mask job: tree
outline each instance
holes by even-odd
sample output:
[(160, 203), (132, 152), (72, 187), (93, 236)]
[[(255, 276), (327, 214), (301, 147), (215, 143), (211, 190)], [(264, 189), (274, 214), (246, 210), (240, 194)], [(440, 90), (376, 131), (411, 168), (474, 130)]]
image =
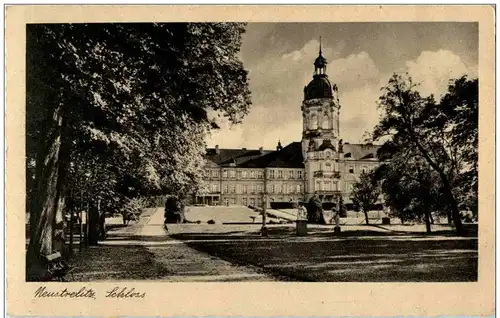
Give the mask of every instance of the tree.
[(369, 225), (368, 211), (370, 211), (372, 207), (377, 201), (381, 192), (380, 191), (380, 187), (377, 181), (373, 172), (361, 172), (359, 179), (353, 186), (351, 194), (351, 199), (354, 205), (361, 209), (364, 212), (366, 224)]
[(441, 185), (439, 177), (421, 158), (415, 157), (391, 161), (393, 162), (383, 164), (377, 170), (377, 177), (381, 182), (381, 188), (385, 198), (387, 207), (388, 205), (392, 212), (392, 216), (399, 217), (403, 223), (407, 221), (414, 220), (424, 221), (426, 225), (426, 232), (431, 233), (431, 226), (434, 222), (432, 214), (433, 211), (439, 211), (440, 205), (440, 191)]
[(201, 177), (205, 134), (215, 126), (207, 111), (212, 110), (228, 117), (235, 124), (248, 112), (250, 104), (247, 75), (238, 56), (244, 24), (238, 23), (178, 23), (154, 24), (73, 24), (29, 25), (27, 29), (27, 162), (34, 166), (35, 176), (29, 184), (30, 240), (27, 256), (28, 268), (39, 266), (43, 255), (51, 253), (55, 221), (61, 219), (65, 198), (69, 196), (80, 196), (89, 204), (92, 243), (97, 244), (96, 236), (103, 211), (124, 206), (128, 199), (143, 195), (169, 191), (182, 194), (195, 191)]
[(477, 216), (478, 166), (478, 79), (468, 79), (466, 75), (450, 82), (447, 93), (441, 98), (440, 105), (441, 114), (436, 114), (433, 118), (432, 126), (436, 126), (440, 125), (448, 127), (450, 143), (457, 150), (458, 156), (463, 162), (458, 178), (457, 183), (458, 195), (461, 201)]
[(389, 81), (388, 85), (383, 88), (384, 93), (379, 100), (379, 107), (384, 113), (380, 122), (375, 128), (373, 134), (374, 140), (388, 137), (386, 149), (393, 149), (396, 153), (400, 148), (413, 149), (418, 156), (423, 158), (426, 162), (438, 175), (442, 185), (443, 197), (450, 210), (457, 233), (462, 234), (463, 228), (460, 216), (457, 190), (458, 182), (464, 168), (464, 163), (460, 148), (453, 142), (455, 133), (452, 124), (441, 105), (436, 105), (433, 96), (422, 97), (417, 90), (418, 85), (414, 83), (410, 77), (395, 74)]
[(307, 210), (308, 220), (311, 223), (318, 223), (323, 224), (325, 223), (323, 215), (323, 211), (322, 202), (321, 200), (318, 196), (314, 195), (309, 199), (307, 206)]

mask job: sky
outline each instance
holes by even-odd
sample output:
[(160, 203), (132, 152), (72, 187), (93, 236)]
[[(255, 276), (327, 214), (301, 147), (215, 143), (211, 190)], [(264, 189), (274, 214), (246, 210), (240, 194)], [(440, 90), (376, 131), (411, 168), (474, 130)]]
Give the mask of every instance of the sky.
[(380, 116), (377, 107), (377, 100), (392, 74), (408, 72), (415, 82), (420, 83), (420, 92), (424, 95), (434, 94), (437, 99), (446, 91), (449, 80), (466, 74), (474, 78), (478, 76), (478, 23), (456, 23), (435, 22), (429, 23), (248, 23), (240, 54), (244, 67), (248, 71), (252, 102), (249, 114), (244, 118), (241, 124), (230, 126), (226, 121), (219, 122), (221, 128), (206, 138), (207, 147), (234, 148), (257, 148), (274, 149), (280, 139), (282, 145), (301, 140), (302, 128), (301, 106), (303, 99), (303, 88), (312, 80), (314, 59), (318, 56), (319, 40), (321, 36), (323, 56), (328, 60), (327, 73), (331, 83), (338, 85), (340, 105), (340, 136), (345, 142), (362, 143), (378, 122)]

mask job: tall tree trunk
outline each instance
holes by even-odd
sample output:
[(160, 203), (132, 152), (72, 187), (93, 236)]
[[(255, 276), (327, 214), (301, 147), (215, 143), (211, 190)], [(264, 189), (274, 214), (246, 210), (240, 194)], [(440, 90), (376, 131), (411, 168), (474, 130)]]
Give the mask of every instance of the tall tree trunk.
[(89, 207), (88, 216), (89, 216), (88, 221), (89, 225), (88, 240), (90, 246), (94, 246), (98, 245), (99, 235), (99, 224), (100, 226), (99, 210), (97, 205), (95, 201), (91, 201), (89, 205)]
[(106, 214), (102, 212), (100, 212), (99, 221), (99, 238), (102, 239), (100, 240), (105, 239), (106, 235), (106, 229), (105, 218)]
[(60, 199), (65, 179), (65, 164), (68, 160), (67, 144), (64, 142), (63, 125), (62, 106), (58, 106), (48, 117), (46, 124), (47, 129), (44, 133), (44, 138), (40, 139), (40, 145), (37, 156), (36, 167), (35, 186), (32, 193), (32, 201), (30, 212), (30, 240), (26, 257), (27, 280), (32, 280), (36, 281), (42, 279), (45, 274), (43, 268), (44, 256), (53, 252), (53, 248), (54, 224), (59, 205), (62, 201)]
[(451, 208), (452, 216), (456, 231), (457, 235), (463, 235), (464, 231), (459, 212), (457, 200), (455, 198), (452, 191), (452, 187), (446, 174), (444, 170), (435, 162), (432, 159), (429, 155), (428, 152), (417, 139), (412, 131), (411, 136), (417, 147), (420, 151), (423, 156), (432, 168), (439, 174), (440, 178), (443, 183), (444, 192), (448, 200), (447, 200)]
[(369, 209), (364, 208), (363, 211), (364, 212), (366, 225), (369, 225), (368, 210)]
[(424, 216), (426, 227), (426, 231), (427, 233), (431, 233), (432, 232), (431, 227), (431, 221), (430, 210), (427, 204), (424, 201)]

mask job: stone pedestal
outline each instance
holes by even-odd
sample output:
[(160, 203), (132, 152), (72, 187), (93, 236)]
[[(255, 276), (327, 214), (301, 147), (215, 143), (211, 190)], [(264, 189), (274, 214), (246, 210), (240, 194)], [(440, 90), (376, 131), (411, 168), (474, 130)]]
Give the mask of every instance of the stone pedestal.
[(297, 220), (296, 223), (296, 235), (299, 236), (306, 236), (307, 234), (307, 221), (305, 220)]
[(390, 225), (390, 218), (388, 217), (383, 217), (382, 220), (382, 224), (385, 225)]
[(337, 226), (334, 227), (334, 233), (337, 234), (341, 233), (341, 227), (337, 225)]

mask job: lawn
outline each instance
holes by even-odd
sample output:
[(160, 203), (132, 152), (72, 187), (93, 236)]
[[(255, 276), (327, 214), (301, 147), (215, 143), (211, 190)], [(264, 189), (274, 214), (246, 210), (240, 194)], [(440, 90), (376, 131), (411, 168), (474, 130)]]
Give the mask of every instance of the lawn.
[(290, 278), (299, 281), (381, 282), (456, 282), (477, 280), (477, 237), (472, 230), (472, 237), (455, 237), (449, 228), (443, 228), (430, 236), (418, 231), (412, 232), (410, 226), (404, 231), (374, 226), (366, 227), (344, 227), (341, 237), (333, 235), (331, 227), (317, 227), (310, 229), (310, 235), (306, 237), (294, 237), (294, 228), (290, 226), (279, 226), (269, 227), (269, 237), (259, 237), (259, 230), (257, 226), (250, 230), (236, 230), (229, 226), (222, 226), (211, 231), (200, 231), (192, 226), (171, 234), (173, 238), (182, 240), (192, 248), (221, 258), (234, 264), (255, 266), (272, 275)]

